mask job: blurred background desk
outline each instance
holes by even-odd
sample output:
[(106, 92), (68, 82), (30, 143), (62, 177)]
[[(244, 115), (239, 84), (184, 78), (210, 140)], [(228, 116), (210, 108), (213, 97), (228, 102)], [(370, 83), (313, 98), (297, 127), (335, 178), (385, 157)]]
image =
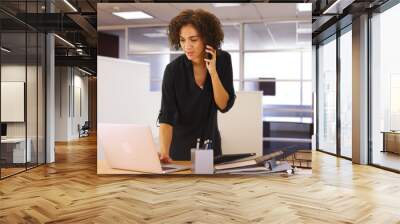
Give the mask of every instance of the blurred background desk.
[(380, 133), (383, 133), (383, 148), (382, 152), (390, 152), (398, 154), (400, 154), (400, 132), (398, 131), (384, 131)]
[(31, 160), (31, 140), (32, 139), (28, 138), (26, 140), (28, 144), (25, 151), (25, 138), (7, 138), (5, 139), (1, 139), (1, 154), (2, 160), (6, 163), (21, 163), (30, 162)]

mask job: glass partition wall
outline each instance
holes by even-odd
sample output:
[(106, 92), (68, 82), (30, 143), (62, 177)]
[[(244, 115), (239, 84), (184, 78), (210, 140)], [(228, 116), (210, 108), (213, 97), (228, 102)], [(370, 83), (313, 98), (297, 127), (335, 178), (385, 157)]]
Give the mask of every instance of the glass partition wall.
[[(45, 163), (45, 54), (45, 34), (22, 22), (18, 21), (10, 14), (0, 11), (0, 18), (15, 22), (14, 26), (9, 26), (5, 23), (0, 23), (0, 39), (1, 55), (0, 59), (1, 103), (0, 107), (1, 131), (0, 158), (0, 178), (2, 179), (15, 174)], [(16, 13), (31, 12), (39, 12), (39, 1), (26, 3), (21, 1), (18, 5), (20, 12)]]
[[(369, 120), (368, 141), (369, 155), (368, 164), (400, 173), (400, 102), (399, 98), (400, 92), (400, 66), (397, 55), (400, 50), (400, 32), (397, 24), (400, 19), (400, 4), (393, 1), (389, 1), (373, 11), (369, 19), (369, 27), (368, 38), (370, 42), (368, 47), (370, 62), (369, 60), (368, 112)], [(333, 37), (317, 45), (318, 71), (318, 116), (317, 120), (318, 124), (318, 149), (349, 159), (352, 159), (352, 116), (352, 40), (352, 29), (351, 25), (336, 33), (339, 37)], [(329, 77), (338, 77), (337, 81), (326, 79), (327, 72), (335, 73)], [(338, 85), (336, 89), (329, 86), (329, 81), (333, 85)], [(338, 89), (337, 93), (332, 93), (329, 101), (328, 94)], [(326, 51), (330, 51), (331, 55), (325, 56)], [(336, 55), (340, 55), (335, 62)], [(331, 122), (326, 122), (329, 117)], [(337, 47), (332, 46), (337, 44)]]
[(350, 25), (318, 44), (317, 52), (318, 63), (317, 80), (318, 84), (317, 111), (317, 149), (321, 151), (348, 159), (352, 159), (352, 26)]
[[(19, 33), (1, 33), (1, 44), (2, 48), (1, 55), (1, 105), (0, 109), (1, 113), (1, 126), (2, 132), (0, 148), (1, 152), (1, 178), (26, 170), (26, 162), (30, 162), (30, 150), (26, 150), (27, 146), (26, 141), (26, 109), (25, 104), (27, 67), (26, 62), (27, 55), (26, 48), (26, 32)], [(30, 144), (29, 142), (28, 149)]]
[(329, 153), (336, 154), (337, 146), (337, 122), (336, 124), (337, 116), (337, 70), (336, 61), (337, 57), (336, 50), (336, 36), (333, 36), (319, 45), (318, 50), (318, 99), (318, 149)]
[(398, 23), (400, 20), (400, 4), (398, 4), (380, 13), (373, 14), (371, 21), (371, 60), (370, 95), (370, 139), (372, 144), (370, 146), (370, 163), (380, 167), (400, 172), (400, 102), (399, 98), (400, 94), (400, 66), (398, 54), (400, 51), (400, 35)]
[(340, 62), (339, 60), (340, 66), (340, 118), (340, 153), (342, 157), (352, 158), (352, 38), (351, 25), (342, 31), (340, 39)]

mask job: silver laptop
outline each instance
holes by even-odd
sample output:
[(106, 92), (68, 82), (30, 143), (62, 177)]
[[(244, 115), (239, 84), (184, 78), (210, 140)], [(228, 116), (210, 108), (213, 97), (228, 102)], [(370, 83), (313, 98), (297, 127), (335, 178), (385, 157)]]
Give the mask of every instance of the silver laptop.
[(98, 126), (99, 138), (100, 146), (103, 147), (105, 154), (105, 158), (111, 168), (141, 172), (145, 173), (162, 174), (170, 173), (190, 169), (190, 166), (184, 166), (171, 163), (172, 164), (161, 164), (153, 139), (150, 127), (144, 125), (126, 124), (122, 124), (100, 123)]

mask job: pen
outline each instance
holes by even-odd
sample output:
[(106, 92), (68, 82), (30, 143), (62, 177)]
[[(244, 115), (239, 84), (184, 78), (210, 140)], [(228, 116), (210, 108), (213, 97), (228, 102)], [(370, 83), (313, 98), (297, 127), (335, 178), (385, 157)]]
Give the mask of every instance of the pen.
[(204, 149), (207, 149), (208, 142), (209, 140), (208, 139), (204, 141)]
[(212, 149), (212, 145), (210, 144), (212, 144), (212, 140), (209, 140), (208, 148), (206, 149)]
[(199, 150), (200, 144), (200, 138), (197, 138), (196, 150)]

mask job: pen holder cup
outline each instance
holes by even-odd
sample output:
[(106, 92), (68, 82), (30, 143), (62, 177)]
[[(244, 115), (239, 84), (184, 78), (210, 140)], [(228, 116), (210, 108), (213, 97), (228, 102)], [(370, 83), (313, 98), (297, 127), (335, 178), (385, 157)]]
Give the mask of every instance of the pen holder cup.
[(191, 149), (191, 154), (192, 170), (193, 174), (213, 174), (214, 172), (214, 159), (213, 150), (211, 149), (204, 150), (200, 149), (193, 149), (195, 148)]

